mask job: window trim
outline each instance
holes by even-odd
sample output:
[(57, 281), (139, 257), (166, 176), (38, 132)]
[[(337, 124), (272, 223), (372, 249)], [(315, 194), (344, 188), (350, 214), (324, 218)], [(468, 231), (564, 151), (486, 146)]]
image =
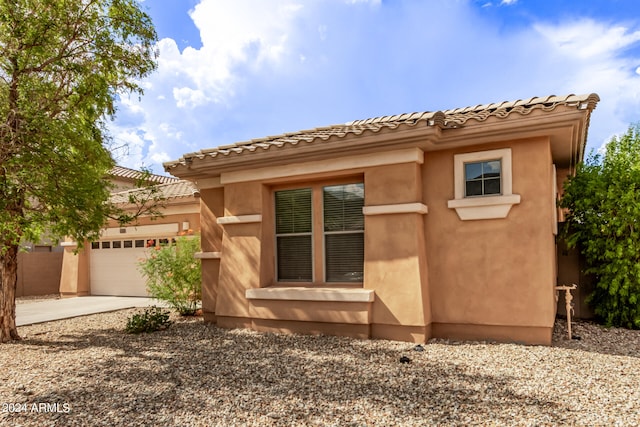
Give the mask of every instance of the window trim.
[[(455, 210), (461, 220), (499, 219), (507, 217), (512, 206), (520, 203), (520, 195), (512, 193), (512, 158), (511, 147), (502, 149), (490, 150), (459, 154), (454, 155), (454, 199), (448, 201), (448, 207)], [(501, 195), (465, 196), (465, 180), (464, 165), (468, 163), (482, 162), (493, 160), (501, 160)]]

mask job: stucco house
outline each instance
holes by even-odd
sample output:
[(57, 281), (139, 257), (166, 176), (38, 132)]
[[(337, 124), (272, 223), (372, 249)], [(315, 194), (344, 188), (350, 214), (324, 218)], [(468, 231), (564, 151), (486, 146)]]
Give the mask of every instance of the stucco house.
[(559, 212), (555, 204), (563, 183), (583, 157), (590, 115), (599, 100), (596, 94), (541, 97), (441, 111), (404, 114), (376, 118), (256, 139), (192, 153), (164, 165), (169, 173), (193, 182), (200, 190), (204, 318), (223, 327), (249, 327), (257, 330), (329, 334), (423, 342), (432, 337), (510, 341), (550, 345), (556, 310), (556, 237)]
[(124, 208), (136, 209), (128, 205), (131, 192), (147, 191), (136, 187), (138, 180), (144, 178), (155, 183), (164, 201), (161, 210), (163, 216), (155, 219), (143, 216), (133, 225), (121, 227), (114, 221), (110, 221), (102, 231), (100, 241), (88, 243), (76, 254), (77, 244), (74, 242), (63, 242), (64, 251), (59, 291), (62, 297), (93, 295), (129, 296), (147, 296), (146, 282), (138, 268), (138, 262), (158, 243), (167, 242), (178, 236), (198, 232), (200, 227), (199, 202), (199, 195), (196, 188), (189, 182), (171, 177), (159, 175), (144, 176), (140, 171), (117, 166), (110, 171), (110, 179), (114, 186), (114, 191), (111, 196), (111, 202)]

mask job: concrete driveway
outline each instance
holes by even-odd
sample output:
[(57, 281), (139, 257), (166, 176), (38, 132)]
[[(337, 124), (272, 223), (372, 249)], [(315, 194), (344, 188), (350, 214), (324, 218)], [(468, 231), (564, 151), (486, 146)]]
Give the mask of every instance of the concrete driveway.
[(16, 322), (17, 326), (21, 326), (69, 318), (86, 315), (137, 307), (145, 307), (153, 305), (164, 306), (164, 303), (151, 298), (139, 297), (95, 296), (87, 296), (85, 297), (80, 297), (60, 299), (54, 299), (18, 304), (16, 306)]

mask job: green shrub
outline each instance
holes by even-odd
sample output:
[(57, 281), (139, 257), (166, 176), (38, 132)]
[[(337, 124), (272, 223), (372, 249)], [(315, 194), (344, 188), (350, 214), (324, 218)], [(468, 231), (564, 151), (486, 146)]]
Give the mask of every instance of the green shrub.
[(152, 297), (166, 302), (182, 315), (194, 315), (201, 305), (201, 281), (200, 260), (195, 258), (195, 253), (200, 250), (200, 240), (198, 236), (192, 237), (180, 237), (173, 243), (163, 246), (155, 246), (146, 259), (140, 262), (140, 269), (147, 281), (147, 289)]
[(145, 309), (143, 313), (138, 313), (129, 318), (125, 330), (129, 333), (143, 333), (152, 332), (168, 328), (172, 323), (169, 319), (169, 312), (162, 309), (156, 306), (152, 306)]
[(578, 167), (576, 175), (566, 183), (561, 206), (569, 210), (566, 223), (565, 234), (569, 247), (579, 247), (588, 264), (586, 272), (594, 274), (597, 282), (595, 290), (587, 301), (592, 305), (597, 316), (608, 326), (618, 326), (640, 330), (640, 123), (631, 126), (625, 134), (611, 139), (603, 155), (593, 154)]

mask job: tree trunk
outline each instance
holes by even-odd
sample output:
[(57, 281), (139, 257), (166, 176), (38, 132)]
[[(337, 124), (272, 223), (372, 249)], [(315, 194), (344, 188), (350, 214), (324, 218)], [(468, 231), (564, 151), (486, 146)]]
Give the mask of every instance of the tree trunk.
[(15, 299), (17, 283), (17, 265), (18, 245), (6, 245), (4, 253), (0, 254), (0, 272), (2, 281), (2, 285), (0, 293), (0, 342), (6, 342), (20, 339), (15, 322)]

